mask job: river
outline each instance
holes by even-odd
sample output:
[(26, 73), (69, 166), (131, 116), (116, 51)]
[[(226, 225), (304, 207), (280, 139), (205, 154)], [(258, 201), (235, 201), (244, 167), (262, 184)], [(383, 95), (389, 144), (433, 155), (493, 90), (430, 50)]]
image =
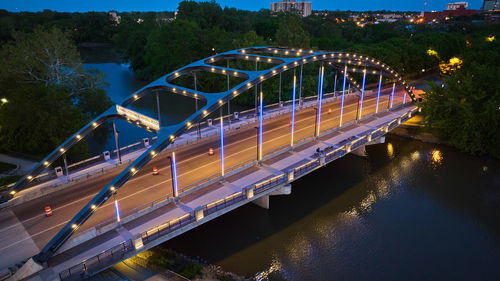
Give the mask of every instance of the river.
[[(225, 270), (249, 277), (264, 277), (269, 280), (500, 280), (500, 161), (467, 155), (447, 146), (426, 143), (389, 135), (385, 143), (367, 147), (368, 157), (348, 155), (293, 183), (291, 195), (271, 197), (269, 210), (248, 204), (169, 241), (162, 245), (190, 256), (199, 257), (219, 266)], [(105, 79), (110, 83), (108, 94), (114, 102), (119, 102), (134, 90), (143, 86), (133, 80), (133, 73), (120, 64), (96, 64), (97, 68), (110, 75)], [(130, 133), (129, 140), (140, 140), (142, 134)], [(142, 110), (153, 110), (145, 106)]]

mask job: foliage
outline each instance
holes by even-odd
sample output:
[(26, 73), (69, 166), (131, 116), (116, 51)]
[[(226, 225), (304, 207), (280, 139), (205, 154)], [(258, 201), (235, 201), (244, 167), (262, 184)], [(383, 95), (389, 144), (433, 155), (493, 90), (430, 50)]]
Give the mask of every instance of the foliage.
[(279, 46), (293, 47), (300, 48), (310, 48), (309, 35), (302, 26), (302, 20), (299, 15), (291, 13), (286, 13), (281, 17), (278, 29), (276, 32), (276, 40)]
[(462, 69), (456, 71), (448, 77), (444, 77), (445, 87), (432, 84), (430, 89), (424, 96), (425, 100), (422, 105), (423, 111), (426, 115), (425, 123), (430, 127), (437, 129), (440, 137), (461, 150), (475, 154), (486, 154), (500, 158), (500, 82), (500, 70), (498, 66), (500, 62), (500, 45), (496, 43), (483, 43), (484, 36), (473, 42), (473, 47), (465, 52), (463, 60), (464, 64)]
[[(0, 68), (0, 85), (3, 90), (3, 94), (10, 101), (0, 107), (0, 148), (6, 150), (17, 151), (39, 155), (43, 155), (51, 151), (91, 119), (95, 117), (110, 106), (110, 101), (102, 89), (104, 85), (102, 73), (95, 71), (88, 71), (83, 69), (76, 47), (71, 41), (68, 34), (63, 32), (56, 28), (48, 30), (38, 28), (32, 33), (17, 33), (13, 35), (14, 40), (4, 44), (0, 53), (0, 58), (3, 62)], [(74, 154), (79, 155), (85, 154), (86, 150), (85, 145), (80, 145), (70, 151)]]

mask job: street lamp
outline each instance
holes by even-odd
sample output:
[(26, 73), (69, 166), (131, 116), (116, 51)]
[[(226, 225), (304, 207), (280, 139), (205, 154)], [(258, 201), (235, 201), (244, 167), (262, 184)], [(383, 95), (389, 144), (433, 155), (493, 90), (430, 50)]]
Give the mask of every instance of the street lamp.
[(3, 98), (0, 100), (2, 103), (3, 104), (4, 104), (8, 102), (9, 101), (5, 98)]

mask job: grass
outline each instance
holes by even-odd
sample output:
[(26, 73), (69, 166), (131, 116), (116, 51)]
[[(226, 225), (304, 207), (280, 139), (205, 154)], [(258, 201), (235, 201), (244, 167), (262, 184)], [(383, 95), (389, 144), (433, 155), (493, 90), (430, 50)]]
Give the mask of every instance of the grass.
[(11, 170), (15, 169), (18, 166), (9, 163), (1, 162), (0, 163), (0, 174), (4, 174), (10, 171)]

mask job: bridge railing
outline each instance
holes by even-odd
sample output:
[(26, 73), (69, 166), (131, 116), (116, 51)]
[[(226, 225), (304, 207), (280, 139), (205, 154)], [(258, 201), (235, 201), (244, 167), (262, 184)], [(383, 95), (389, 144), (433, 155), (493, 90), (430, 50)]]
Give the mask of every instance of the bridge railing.
[(104, 268), (110, 266), (123, 259), (125, 255), (134, 249), (133, 244), (131, 240), (127, 240), (112, 248), (102, 252), (101, 253), (86, 260), (81, 263), (59, 273), (59, 277), (61, 281), (65, 281), (80, 280), (85, 278), (95, 273), (97, 269)]

